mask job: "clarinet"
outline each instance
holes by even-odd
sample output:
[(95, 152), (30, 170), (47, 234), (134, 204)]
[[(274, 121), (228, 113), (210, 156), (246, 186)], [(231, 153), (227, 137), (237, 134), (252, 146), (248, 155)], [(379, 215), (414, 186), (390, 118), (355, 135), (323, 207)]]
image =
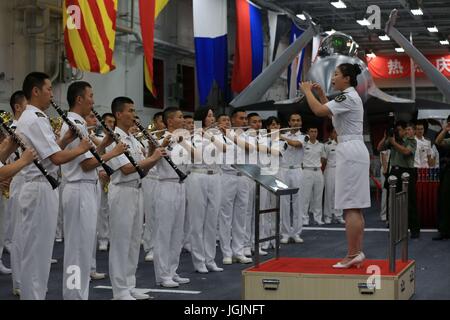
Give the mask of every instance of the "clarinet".
[[(160, 145), (156, 139), (151, 136), (139, 122), (135, 120), (135, 124), (144, 135), (156, 148), (160, 147)], [(181, 182), (187, 178), (187, 175), (180, 170), (175, 164), (169, 156), (164, 156), (164, 158), (168, 163), (175, 171), (179, 177), (180, 181)]]
[[(51, 103), (54, 108), (64, 121), (69, 127), (77, 136), (80, 140), (84, 138), (76, 126), (66, 115), (60, 107), (52, 100)], [(95, 147), (92, 146), (89, 150), (91, 153), (101, 165), (109, 177), (110, 176), (114, 173), (114, 170), (108, 166), (105, 162), (96, 151)]]
[[(119, 138), (113, 130), (107, 126), (99, 114), (94, 110), (92, 110), (97, 119), (101, 124), (102, 126), (107, 132), (114, 140), (117, 144), (121, 141), (120, 140)], [(146, 174), (135, 160), (131, 155), (128, 150), (124, 152), (124, 154), (136, 170), (139, 175), (141, 179), (145, 177), (147, 175)]]
[[(48, 181), (51, 185), (53, 189), (56, 189), (59, 185), (59, 181), (52, 176), (51, 176), (43, 166), (39, 159), (34, 159), (33, 162), (37, 168), (38, 168)], [(3, 129), (11, 136), (14, 141), (21, 149), (25, 151), (26, 150), (26, 146), (25, 145), (22, 141), (15, 133), (4, 121), (2, 117), (0, 117), (0, 123)]]

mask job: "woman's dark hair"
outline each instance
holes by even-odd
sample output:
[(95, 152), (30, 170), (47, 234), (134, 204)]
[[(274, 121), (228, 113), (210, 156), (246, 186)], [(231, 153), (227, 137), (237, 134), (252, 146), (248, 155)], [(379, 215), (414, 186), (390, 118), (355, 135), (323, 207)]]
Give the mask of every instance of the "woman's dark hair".
[(344, 64), (339, 65), (338, 67), (344, 77), (350, 77), (350, 85), (354, 87), (356, 87), (358, 83), (357, 80), (357, 76), (361, 73), (361, 69), (359, 65), (357, 64), (344, 63)]
[(194, 117), (193, 115), (194, 121), (202, 121), (202, 126), (205, 127), (205, 120), (208, 114), (209, 110), (212, 110), (213, 114), (214, 114), (215, 111), (213, 107), (209, 107), (201, 107), (194, 112)]
[(278, 118), (274, 116), (272, 116), (268, 117), (265, 121), (265, 126), (267, 130), (269, 126), (274, 122), (280, 125), (281, 124), (279, 119)]

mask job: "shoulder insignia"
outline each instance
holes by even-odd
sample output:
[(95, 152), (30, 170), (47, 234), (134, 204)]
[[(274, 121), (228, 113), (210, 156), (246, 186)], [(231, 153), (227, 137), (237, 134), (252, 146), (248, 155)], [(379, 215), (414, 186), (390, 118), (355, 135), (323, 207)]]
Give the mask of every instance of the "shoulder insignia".
[(345, 94), (341, 94), (337, 96), (336, 96), (334, 100), (337, 102), (342, 102), (346, 100), (346, 98)]
[(34, 113), (38, 116), (36, 117), (40, 117), (47, 118), (46, 115), (40, 112), (36, 112)]
[(326, 144), (331, 145), (333, 143), (330, 141)]
[(83, 125), (83, 124), (80, 120), (76, 119), (74, 120), (75, 124)]

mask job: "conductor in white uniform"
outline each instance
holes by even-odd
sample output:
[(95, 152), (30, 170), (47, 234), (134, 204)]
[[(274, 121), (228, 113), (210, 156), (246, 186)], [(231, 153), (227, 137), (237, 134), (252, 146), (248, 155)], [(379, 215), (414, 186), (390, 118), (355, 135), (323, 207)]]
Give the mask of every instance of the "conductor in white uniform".
[[(348, 268), (361, 265), (365, 258), (362, 248), (364, 227), (364, 219), (361, 208), (371, 207), (370, 196), (369, 171), (370, 160), (368, 151), (363, 140), (363, 106), (362, 101), (355, 89), (357, 85), (357, 75), (361, 73), (360, 65), (344, 63), (336, 68), (332, 82), (334, 89), (342, 92), (333, 101), (329, 101), (320, 85), (309, 82), (302, 82), (300, 86), (306, 97), (308, 104), (315, 115), (322, 117), (332, 117), (333, 124), (338, 134), (338, 143), (336, 151), (336, 175), (335, 208), (344, 210), (348, 248), (347, 256), (332, 267), (337, 268)], [(320, 101), (311, 93), (313, 88), (317, 90)]]

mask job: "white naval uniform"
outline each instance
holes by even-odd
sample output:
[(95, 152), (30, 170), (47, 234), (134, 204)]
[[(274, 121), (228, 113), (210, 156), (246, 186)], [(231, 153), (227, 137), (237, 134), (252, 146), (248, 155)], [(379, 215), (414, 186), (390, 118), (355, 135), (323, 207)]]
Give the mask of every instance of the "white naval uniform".
[(325, 149), (323, 144), (317, 140), (314, 144), (309, 141), (304, 144), (304, 156), (302, 165), (303, 167), (303, 179), (304, 187), (302, 190), (302, 200), (304, 216), (304, 223), (307, 224), (309, 219), (309, 212), (313, 212), (313, 218), (316, 223), (322, 224), (322, 205), (324, 182), (323, 174), (321, 170), (321, 158), (325, 158)]
[[(4, 199), (1, 195), (0, 200), (0, 265), (3, 265), (1, 260), (4, 248), (4, 244), (5, 224), (5, 212)], [(3, 167), (3, 163), (1, 161), (0, 164), (0, 168)]]
[(364, 114), (362, 101), (354, 87), (349, 87), (340, 95), (326, 104), (333, 116), (332, 121), (338, 135), (338, 145), (336, 151), (336, 162), (335, 209), (357, 209), (370, 207), (371, 203), (370, 198), (370, 187), (369, 174), (370, 160), (368, 151), (363, 139), (363, 114)]
[[(143, 195), (141, 185), (141, 180), (137, 172), (125, 176), (119, 168), (129, 164), (128, 158), (123, 154), (108, 161), (108, 165), (115, 171), (111, 177), (111, 181), (109, 187), (108, 199), (110, 211), (110, 235), (109, 268), (114, 299), (124, 299), (129, 298), (136, 285), (136, 278), (135, 276), (138, 263), (143, 223)], [(144, 159), (141, 144), (131, 135), (116, 127), (115, 132), (119, 137), (122, 142), (128, 145), (128, 151), (137, 163)], [(116, 144), (112, 143), (107, 149), (108, 152), (114, 148)]]
[[(22, 217), (22, 238), (23, 249), (21, 263), (21, 300), (45, 300), (49, 275), (58, 213), (58, 190), (53, 190), (50, 184), (35, 165), (31, 163), (22, 170), (25, 178), (25, 182), (20, 192), (19, 199), (19, 207)], [(49, 174), (56, 178), (58, 167), (52, 163), (49, 157), (61, 150), (57, 143), (48, 118), (41, 110), (31, 105), (28, 105), (18, 121), (16, 132), (28, 143), (35, 149), (43, 166)]]
[(335, 185), (336, 163), (336, 152), (337, 142), (333, 140), (329, 140), (325, 145), (325, 153), (327, 161), (326, 167), (324, 171), (325, 188), (324, 195), (324, 206), (323, 213), (325, 222), (331, 222), (332, 218), (341, 219), (343, 214), (342, 210), (338, 209), (335, 209)]
[[(11, 216), (11, 221), (13, 228), (12, 240), (11, 243), (10, 256), (12, 275), (13, 289), (20, 289), (20, 271), (21, 257), (23, 248), (22, 241), (22, 218), (19, 209), (19, 201), (18, 201), (20, 192), (25, 182), (25, 178), (22, 171), (14, 176), (10, 184), (9, 197), (7, 208)], [(17, 126), (17, 120), (14, 120), (11, 127), (14, 131)], [(17, 160), (14, 153), (13, 156), (13, 162)]]
[[(107, 242), (109, 241), (109, 211), (108, 198), (108, 194), (105, 190), (104, 186), (99, 180), (99, 190), (100, 198), (98, 214), (97, 223), (97, 238), (98, 242), (104, 241)], [(98, 135), (97, 134), (96, 138), (103, 140), (106, 136), (102, 133)], [(98, 167), (97, 172), (103, 171), (103, 167)]]
[[(304, 209), (302, 196), (304, 187), (303, 186), (303, 169), (300, 167), (304, 157), (304, 142), (305, 137), (299, 130), (294, 133), (289, 132), (281, 136), (293, 140), (300, 141), (303, 145), (301, 148), (289, 146), (286, 142), (280, 141), (282, 156), (280, 159), (280, 165), (279, 176), (280, 180), (290, 187), (295, 188), (299, 188), (299, 191), (291, 196), (280, 196), (280, 233), (282, 237), (293, 237), (301, 235), (305, 213)], [(292, 198), (292, 213), (290, 204)]]
[[(142, 180), (142, 184), (144, 197), (144, 219), (145, 221), (143, 235), (143, 247), (145, 252), (153, 251), (154, 245), (155, 207), (155, 193), (158, 186), (158, 178), (155, 167), (152, 167), (149, 171), (146, 177)], [(149, 147), (148, 145), (149, 141), (144, 141), (146, 142), (147, 152)]]
[[(162, 158), (155, 166), (157, 175), (159, 179), (158, 187), (155, 193), (155, 222), (154, 251), (154, 259), (155, 279), (157, 284), (167, 281), (172, 281), (177, 274), (178, 266), (183, 243), (186, 196), (185, 184), (179, 182), (179, 177), (170, 165)], [(188, 161), (188, 156), (187, 151), (178, 144), (174, 144), (166, 148), (168, 157), (169, 155), (180, 170), (185, 171), (184, 167), (180, 162), (181, 160)], [(167, 131), (160, 141), (161, 144), (168, 133)]]
[(224, 157), (224, 163), (221, 167), (223, 173), (221, 177), (221, 199), (219, 215), (219, 225), (220, 245), (222, 252), (224, 258), (240, 257), (244, 256), (245, 234), (245, 225), (247, 208), (249, 201), (249, 192), (247, 178), (230, 165), (237, 162), (235, 155), (238, 147), (229, 139), (224, 137), (224, 143), (227, 143), (227, 151)]
[[(220, 169), (217, 159), (220, 152), (211, 141), (197, 134), (192, 138), (192, 146), (202, 151), (202, 162), (196, 161), (192, 164), (189, 177), (188, 187), (186, 190), (187, 203), (186, 214), (190, 222), (190, 236), (191, 254), (193, 265), (196, 270), (204, 270), (207, 266), (215, 267), (216, 244), (218, 217), (220, 206), (221, 185), (220, 181)], [(219, 139), (219, 135), (214, 138)]]
[[(63, 300), (88, 300), (89, 292), (90, 271), (92, 259), (92, 249), (95, 245), (98, 205), (98, 188), (97, 190), (98, 176), (96, 170), (84, 171), (80, 165), (84, 161), (94, 157), (89, 151), (69, 162), (62, 165), (61, 170), (66, 182), (62, 194), (62, 203), (64, 227), (64, 255), (63, 278)], [(88, 137), (88, 133), (86, 122), (82, 116), (73, 112), (68, 112), (68, 117), (84, 137)], [(73, 266), (77, 266), (80, 278), (80, 285), (78, 289), (73, 284), (71, 279), (74, 273)], [(80, 141), (76, 139), (65, 148), (68, 150), (76, 148)], [(64, 123), (61, 129), (61, 135), (64, 136), (70, 129), (68, 125)]]
[(419, 140), (416, 136), (415, 138), (417, 143), (417, 148), (415, 154), (414, 163), (414, 167), (417, 168), (429, 168), (428, 160), (428, 156), (432, 156), (432, 151), (431, 144), (430, 140), (427, 139), (423, 137)]

